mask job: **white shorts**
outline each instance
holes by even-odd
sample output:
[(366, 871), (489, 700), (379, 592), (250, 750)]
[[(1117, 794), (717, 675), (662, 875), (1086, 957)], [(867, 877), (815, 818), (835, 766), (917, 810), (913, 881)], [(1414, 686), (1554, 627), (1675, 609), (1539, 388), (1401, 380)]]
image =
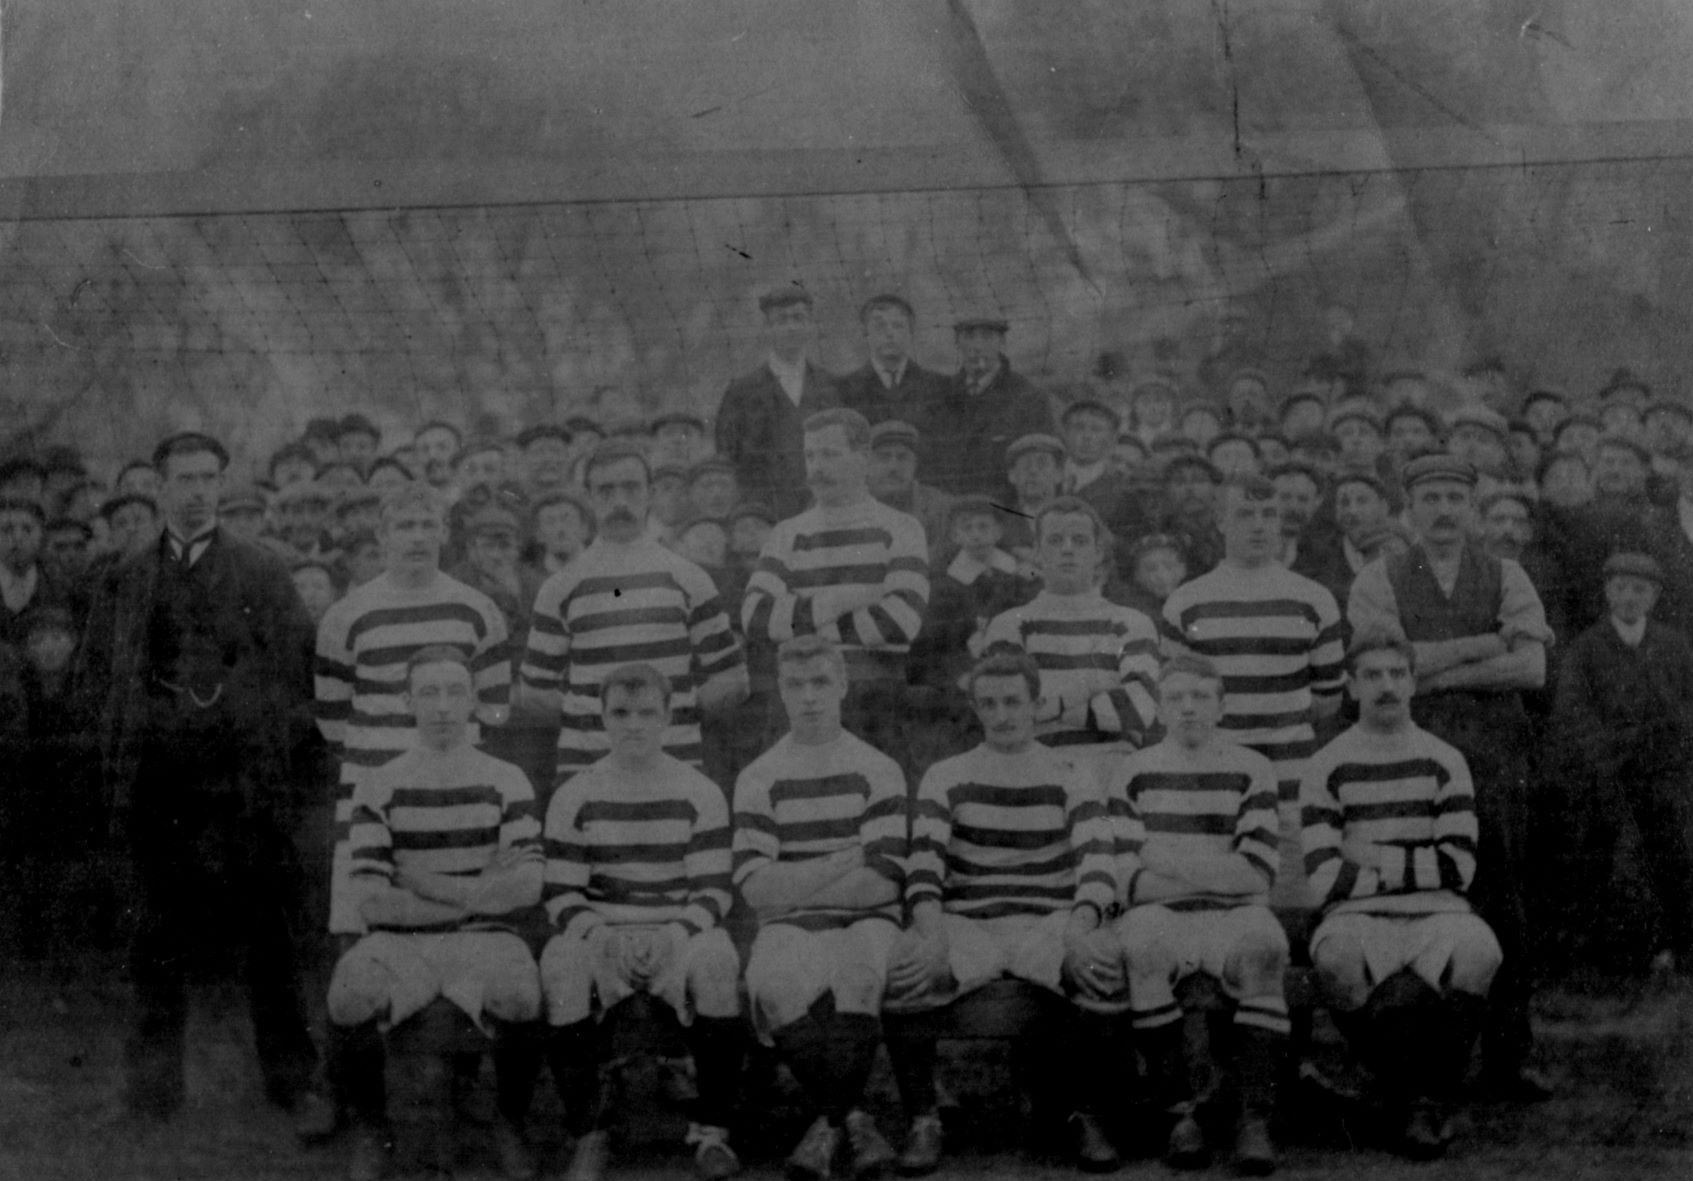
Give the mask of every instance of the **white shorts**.
[(1067, 909), (1044, 915), (1015, 915), (986, 919), (974, 919), (953, 914), (942, 914), (942, 923), (948, 940), (949, 966), (956, 988), (946, 992), (928, 991), (915, 998), (885, 998), (885, 1007), (908, 1011), (939, 1007), (996, 980), (1007, 977), (1032, 983), (1061, 994), (1065, 950), (1064, 935), (1071, 914)]
[(825, 992), (832, 994), (837, 1012), (876, 1015), (880, 1010), (890, 950), (900, 933), (897, 925), (884, 917), (862, 919), (845, 927), (813, 931), (777, 921), (761, 927), (752, 945), (746, 971), (746, 984), (753, 1008), (754, 1023), (761, 1039), (803, 1017)]
[(1356, 938), (1361, 950), (1363, 974), (1371, 988), (1407, 967), (1431, 987), (1440, 990), (1453, 959), (1492, 964), (1495, 970), (1504, 957), (1496, 937), (1485, 921), (1470, 912), (1444, 912), (1424, 915), (1391, 916), (1362, 913), (1338, 913), (1322, 920), (1312, 935), (1310, 948), (1313, 961), (1320, 965), (1324, 947), (1338, 936)]
[[(646, 992), (668, 1005), (684, 1025), (691, 1024), (694, 1015), (691, 987), (701, 974), (726, 975), (731, 984), (739, 973), (739, 958), (726, 932), (718, 927), (693, 935), (678, 924), (627, 926), (601, 925), (581, 937), (556, 935), (546, 944), (540, 962), (540, 977), (549, 1025), (567, 1025), (600, 1016), (637, 992)], [(601, 953), (603, 944), (626, 935), (670, 941), (669, 962), (658, 976), (638, 981)]]
[(450, 1000), (487, 1033), (489, 1017), (512, 1022), (533, 1021), (540, 1011), (540, 989), (536, 963), (523, 941), (509, 931), (430, 933), (375, 932), (362, 937), (338, 961), (329, 988), (328, 1009), (331, 1022), (348, 1027), (376, 1018), (384, 1030), (399, 1024), (440, 997)]
[[(1238, 1004), (1247, 1004), (1248, 1024), (1253, 1013), (1268, 1012), (1271, 1016), (1255, 1021), (1280, 1030), (1285, 1024), (1285, 1000), (1280, 974), (1264, 970), (1230, 973), (1230, 961), (1249, 956), (1263, 964), (1278, 963), (1284, 970), (1289, 955), (1285, 930), (1266, 906), (1248, 905), (1216, 910), (1178, 911), (1155, 903), (1134, 906), (1114, 923), (1114, 930), (1124, 949), (1131, 1008), (1146, 1021), (1175, 1019), (1175, 987), (1182, 979), (1201, 972), (1217, 980), (1223, 992)], [(1260, 992), (1250, 992), (1244, 985), (1254, 982), (1272, 987)]]

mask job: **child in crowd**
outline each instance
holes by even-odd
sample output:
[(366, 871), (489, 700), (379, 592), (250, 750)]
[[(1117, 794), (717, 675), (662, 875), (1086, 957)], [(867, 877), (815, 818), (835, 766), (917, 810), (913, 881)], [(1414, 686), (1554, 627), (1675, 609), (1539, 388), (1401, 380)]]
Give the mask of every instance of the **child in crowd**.
[(1152, 618), (1159, 618), (1163, 604), (1173, 590), (1187, 580), (1188, 572), (1185, 557), (1178, 540), (1169, 534), (1155, 533), (1139, 539), (1130, 550), (1127, 564), (1131, 574), (1131, 583), (1125, 590), (1124, 603), (1146, 613)]
[(318, 557), (303, 557), (292, 563), (290, 571), (295, 587), (314, 624), (320, 623), (325, 613), (339, 599), (341, 592), (334, 573), (328, 561)]

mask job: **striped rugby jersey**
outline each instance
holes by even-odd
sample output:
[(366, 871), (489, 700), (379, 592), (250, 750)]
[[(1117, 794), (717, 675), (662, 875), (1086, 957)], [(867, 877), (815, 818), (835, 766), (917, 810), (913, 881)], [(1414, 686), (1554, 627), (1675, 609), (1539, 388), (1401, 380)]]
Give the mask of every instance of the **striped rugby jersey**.
[(352, 591), (328, 610), (318, 629), (315, 665), (315, 712), (320, 730), (336, 750), (341, 767), (335, 803), (335, 848), (332, 860), (330, 931), (358, 934), (365, 927), (346, 894), (347, 842), (355, 787), (374, 770), (406, 752), (415, 740), (414, 719), (404, 700), (407, 660), (424, 647), (447, 643), (470, 655), (479, 715), (485, 719), (508, 705), (511, 669), (507, 628), (504, 616), (488, 596), (442, 573), (425, 588), (398, 587), (385, 573)]
[[(899, 765), (854, 735), (845, 731), (824, 746), (804, 746), (787, 734), (739, 774), (734, 793), (733, 875), (736, 887), (771, 863), (804, 861), (861, 845), (866, 866), (900, 886), (907, 849), (907, 814), (905, 780)], [(834, 908), (800, 908), (769, 920), (812, 930), (835, 929), (877, 915), (898, 923), (900, 916), (897, 900), (871, 911)]]
[(1264, 878), (1265, 892), (1253, 895), (1218, 895), (1201, 893), (1158, 901), (1175, 911), (1212, 910), (1267, 903), (1279, 863), (1278, 843), (1277, 784), (1273, 765), (1264, 756), (1221, 737), (1198, 752), (1189, 752), (1170, 739), (1132, 755), (1113, 777), (1106, 799), (1116, 840), (1119, 880), (1126, 884), (1129, 901), (1134, 903), (1134, 885), (1141, 871), (1140, 854), (1147, 842), (1155, 842), (1178, 858), (1189, 851), (1196, 856), (1241, 856)]
[[(1097, 590), (1078, 595), (1059, 595), (1044, 590), (1030, 602), (997, 615), (970, 644), (977, 656), (991, 643), (1004, 640), (1019, 645), (1033, 657), (1041, 673), (1041, 692), (1049, 711), (1058, 711), (1060, 701), (1073, 703), (1070, 708), (1042, 721), (1037, 734), (1049, 746), (1126, 741), (1138, 747), (1157, 723), (1154, 685), (1159, 665), (1159, 636), (1155, 624), (1140, 611), (1110, 602)], [(1088, 693), (1089, 682), (1103, 675), (1116, 683), (1108, 691)]]
[(672, 686), (671, 720), (663, 742), (666, 752), (697, 767), (703, 757), (696, 689), (709, 678), (741, 666), (743, 655), (713, 581), (703, 569), (646, 535), (628, 545), (598, 539), (541, 586), (535, 602), (529, 640), (519, 673), (525, 686), (562, 692), (562, 725), (558, 742), (557, 783), (562, 783), (610, 751), (601, 716), (600, 687), (606, 675), (622, 664), (644, 661), (668, 677)]
[[(1311, 758), (1301, 792), (1305, 864), (1313, 892), (1326, 913), (1355, 911), (1400, 914), (1468, 910), (1464, 896), (1474, 878), (1478, 830), (1472, 781), (1466, 762), (1456, 749), (1412, 723), (1401, 734), (1377, 736), (1358, 724), (1345, 731)], [(1362, 868), (1342, 857), (1341, 844), (1347, 838), (1360, 838), (1375, 846), (1382, 858), (1380, 868)]]
[(934, 765), (922, 779), (914, 810), (904, 898), (908, 908), (926, 900), (939, 900), (945, 912), (979, 920), (1014, 915), (1041, 916), (1089, 902), (1104, 916), (1115, 899), (1112, 833), (1096, 777), (1079, 770), (1069, 759), (1037, 742), (1019, 754), (1001, 754), (985, 744)]
[(1220, 725), (1240, 742), (1264, 754), (1276, 764), (1284, 801), (1291, 805), (1297, 793), (1302, 765), (1316, 747), (1311, 712), (1314, 697), (1339, 695), (1344, 681), (1342, 622), (1333, 595), (1317, 583), (1275, 564), (1249, 570), (1225, 561), (1209, 572), (1175, 589), (1166, 601), (1161, 624), (1167, 646), (1207, 656), (1216, 664), (1224, 679), (1225, 713)]
[(689, 764), (661, 753), (655, 768), (636, 777), (616, 767), (608, 757), (585, 768), (557, 790), (548, 808), (544, 831), (546, 862), (542, 900), (557, 930), (579, 939), (599, 924), (680, 924), (695, 934), (722, 923), (731, 903), (731, 847), (728, 811), (722, 790)]
[[(448, 875), (475, 877), (502, 851), (516, 847), (541, 860), (540, 824), (531, 787), (524, 772), (512, 765), (469, 748), (446, 758), (415, 749), (374, 770), (353, 791), (348, 878), (356, 898), (369, 883), (391, 884), (399, 866)], [(409, 933), (501, 929), (505, 926), (493, 916), (470, 916), (458, 922), (424, 927), (391, 928)]]
[[(748, 582), (741, 609), (743, 629), (750, 642), (777, 644), (799, 635), (818, 634), (840, 645), (853, 683), (874, 676), (904, 678), (904, 659), (921, 628), (929, 590), (926, 534), (915, 518), (868, 497), (855, 505), (840, 507), (815, 506), (774, 526)], [(853, 585), (880, 588), (880, 601), (819, 625), (812, 615), (811, 596), (821, 588)]]

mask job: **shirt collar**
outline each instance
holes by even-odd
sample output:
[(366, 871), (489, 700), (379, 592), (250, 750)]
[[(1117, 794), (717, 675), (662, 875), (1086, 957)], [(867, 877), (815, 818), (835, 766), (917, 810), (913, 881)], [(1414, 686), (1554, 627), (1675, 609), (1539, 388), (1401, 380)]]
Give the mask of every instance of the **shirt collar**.
[(191, 567), (201, 558), (213, 539), (216, 526), (215, 519), (204, 526), (190, 537), (185, 539), (167, 526), (163, 534), (163, 538), (167, 553), (174, 559), (181, 560), (186, 546), (188, 563)]
[(891, 389), (897, 387), (907, 368), (909, 362), (908, 358), (901, 360), (897, 367), (889, 369), (873, 359), (871, 365), (886, 389)]
[(1108, 469), (1108, 462), (1105, 458), (1086, 465), (1077, 464), (1073, 459), (1067, 459), (1065, 464), (1067, 485), (1073, 490), (1084, 488), (1090, 486), (1105, 475)]

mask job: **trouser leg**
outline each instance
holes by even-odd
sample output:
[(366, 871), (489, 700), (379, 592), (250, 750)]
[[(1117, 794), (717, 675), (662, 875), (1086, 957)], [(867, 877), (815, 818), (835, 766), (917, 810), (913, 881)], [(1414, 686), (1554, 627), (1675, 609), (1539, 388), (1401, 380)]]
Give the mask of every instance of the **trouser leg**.
[(286, 1106), (308, 1088), (317, 1066), (317, 1053), (309, 1035), (301, 990), (300, 962), (290, 921), (290, 906), (297, 901), (296, 878), (281, 835), (256, 830), (243, 843), (251, 857), (239, 886), (248, 921), (245, 979), (258, 1056), (269, 1098)]

